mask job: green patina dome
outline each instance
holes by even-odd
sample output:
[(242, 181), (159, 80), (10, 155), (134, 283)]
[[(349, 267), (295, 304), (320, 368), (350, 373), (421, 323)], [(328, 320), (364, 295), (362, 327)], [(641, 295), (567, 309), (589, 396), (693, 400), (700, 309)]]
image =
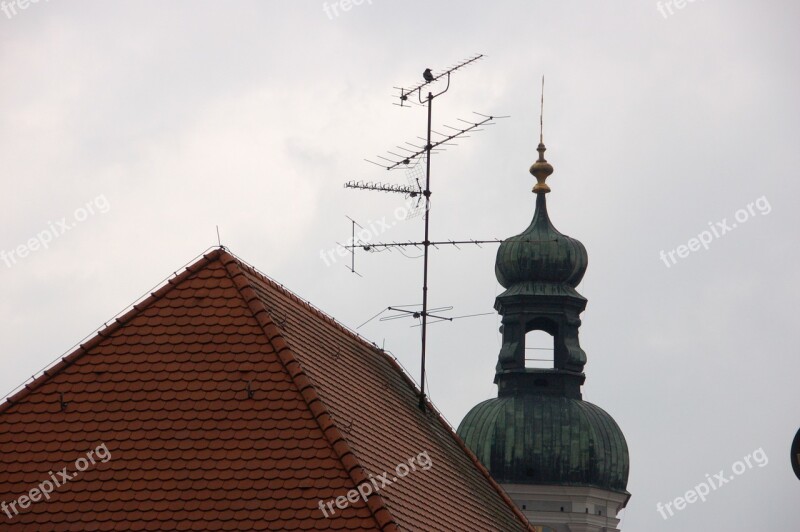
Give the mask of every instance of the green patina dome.
[(498, 249), (495, 268), (495, 274), (500, 284), (506, 289), (515, 284), (527, 282), (565, 284), (574, 288), (580, 283), (586, 271), (588, 263), (588, 254), (583, 244), (578, 240), (562, 234), (552, 225), (547, 212), (545, 194), (541, 193), (537, 195), (536, 209), (532, 222), (525, 231), (502, 242)]
[(494, 479), (501, 483), (574, 485), (596, 487), (626, 494), (629, 465), (628, 449), (623, 433), (612, 417), (599, 407), (587, 402), (569, 397), (532, 394), (523, 394), (490, 399), (475, 406), (462, 421), (457, 431), (466, 444), (487, 468)]

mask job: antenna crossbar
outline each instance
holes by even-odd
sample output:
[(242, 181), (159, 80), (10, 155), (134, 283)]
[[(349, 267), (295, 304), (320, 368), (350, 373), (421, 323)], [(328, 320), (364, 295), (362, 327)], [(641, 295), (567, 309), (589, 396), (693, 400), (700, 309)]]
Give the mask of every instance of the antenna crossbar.
[(503, 118), (507, 118), (507, 116), (497, 116), (485, 115), (475, 112), (473, 113), (484, 118), (476, 122), (472, 122), (461, 119), (458, 119), (470, 126), (460, 128), (449, 126), (444, 126), (457, 131), (449, 135), (430, 130), (442, 138), (416, 150), (401, 158), (391, 159), (379, 155), (377, 157), (389, 163), (388, 165), (379, 163), (366, 159), (366, 161), (386, 169), (387, 170), (392, 170), (404, 165), (408, 165), (417, 158), (439, 147), (446, 145), (453, 145), (448, 143), (453, 140), (460, 137), (469, 138), (465, 133), (481, 131), (479, 128), (485, 125), (494, 125), (493, 120)]
[(378, 183), (358, 181), (352, 181), (345, 183), (344, 187), (347, 188), (396, 193), (400, 193), (415, 197), (421, 193), (420, 188), (413, 188), (409, 186), (401, 185)]
[[(430, 241), (427, 245), (438, 246), (451, 245), (456, 247), (462, 245), (498, 244), (504, 242), (539, 243), (558, 241), (555, 239), (542, 240), (522, 239), (515, 239), (511, 238), (503, 240), (497, 238), (488, 240), (474, 240), (476, 239), (464, 240)], [(385, 249), (395, 247), (417, 247), (424, 246), (425, 242), (419, 241), (417, 242), (411, 241), (405, 242), (393, 242), (366, 244), (343, 246), (347, 249), (361, 249), (368, 251), (375, 249)]]
[(409, 88), (401, 87), (394, 87), (400, 91), (400, 96), (401, 104), (407, 100), (408, 95), (412, 94), (419, 91), (424, 87), (443, 78), (449, 78), (450, 74), (475, 62), (485, 57), (485, 54), (477, 54), (451, 67), (447, 70), (438, 75), (434, 76), (432, 80), (422, 82)]

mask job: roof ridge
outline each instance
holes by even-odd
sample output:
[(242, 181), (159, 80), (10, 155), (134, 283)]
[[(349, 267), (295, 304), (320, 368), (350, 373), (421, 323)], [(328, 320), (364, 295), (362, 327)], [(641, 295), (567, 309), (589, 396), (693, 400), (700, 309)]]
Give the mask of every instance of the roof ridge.
[[(357, 487), (370, 482), (364, 469), (343, 433), (339, 428), (316, 389), (278, 327), (272, 320), (266, 307), (255, 291), (242, 268), (247, 266), (230, 253), (222, 250), (218, 259), (223, 265), (239, 293), (245, 301), (271, 345), (275, 350), (279, 359), (303, 398), (318, 424), (324, 436), (328, 441), (351, 480)], [(393, 518), (380, 493), (373, 493), (365, 502), (380, 530), (387, 532), (399, 532), (399, 528)]]
[(140, 302), (133, 304), (130, 310), (117, 317), (108, 325), (98, 330), (86, 341), (44, 369), (41, 375), (30, 382), (23, 385), (22, 389), (5, 398), (0, 407), (0, 415), (22, 400), (30, 393), (38, 388), (55, 376), (62, 370), (70, 366), (97, 345), (144, 310), (162, 298), (176, 286), (218, 258), (223, 248), (217, 248), (201, 257), (194, 262), (186, 266), (184, 271), (171, 277), (159, 288), (152, 292)]

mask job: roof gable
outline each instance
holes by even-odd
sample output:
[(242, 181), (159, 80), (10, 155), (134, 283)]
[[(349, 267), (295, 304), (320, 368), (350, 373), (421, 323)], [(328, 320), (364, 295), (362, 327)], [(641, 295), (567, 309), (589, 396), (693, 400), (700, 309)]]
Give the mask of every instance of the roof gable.
[[(436, 412), (418, 410), (415, 387), (393, 360), (316, 309), (223, 250), (216, 250), (196, 262), (0, 407), (0, 501), (13, 502), (65, 466), (74, 472), (76, 461), (101, 444), (107, 447), (111, 459), (94, 463), (74, 479), (53, 490), (48, 501), (34, 502), (11, 517), (0, 513), (5, 525), (53, 524), (80, 529), (91, 526), (99, 530), (165, 528), (275, 530), (526, 530), (523, 518)], [(390, 472), (378, 493), (335, 508), (335, 515), (325, 517), (319, 507), (368, 482), (377, 488), (381, 473)], [(395, 467), (424, 452), (430, 459), (429, 469), (418, 468), (397, 479)]]

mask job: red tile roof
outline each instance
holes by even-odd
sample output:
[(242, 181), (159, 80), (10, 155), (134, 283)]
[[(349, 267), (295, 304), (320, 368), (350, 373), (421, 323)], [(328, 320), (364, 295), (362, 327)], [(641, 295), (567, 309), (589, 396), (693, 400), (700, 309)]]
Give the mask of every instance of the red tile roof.
[[(501, 531), (532, 530), (522, 515), (433, 407), (420, 411), (415, 385), (388, 355), (226, 251), (219, 249), (206, 255), (0, 406), (0, 504), (2, 530), (268, 530)], [(335, 499), (367, 485), (380, 488), (364, 502)], [(44, 500), (26, 501), (25, 496), (60, 479)], [(415, 470), (394, 469), (416, 457)], [(68, 476), (85, 469), (68, 482), (58, 475), (66, 466)]]

